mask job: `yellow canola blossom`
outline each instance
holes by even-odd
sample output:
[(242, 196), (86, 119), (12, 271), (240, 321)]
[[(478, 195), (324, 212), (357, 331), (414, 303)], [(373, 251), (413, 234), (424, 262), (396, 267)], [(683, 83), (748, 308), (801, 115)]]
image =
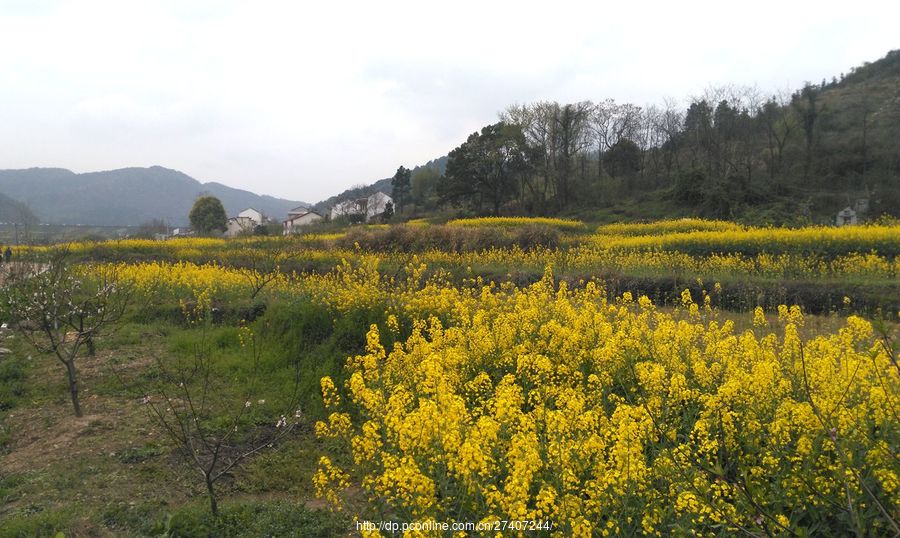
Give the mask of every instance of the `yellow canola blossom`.
[(634, 236), (657, 235), (671, 233), (679, 233), (701, 231), (718, 231), (723, 232), (743, 230), (744, 226), (728, 221), (708, 220), (692, 218), (673, 220), (664, 220), (647, 223), (619, 223), (604, 225), (597, 228), (597, 234), (610, 235)]
[[(846, 506), (849, 491), (855, 506), (870, 506), (865, 526), (877, 534), (890, 532), (891, 522), (873, 507), (876, 501), (893, 515), (898, 514), (897, 417), (900, 378), (869, 322), (852, 315), (838, 332), (801, 340), (798, 329), (805, 321), (799, 307), (783, 307), (772, 331), (758, 310), (753, 329), (740, 332), (686, 292), (675, 312), (658, 310), (646, 297), (610, 299), (593, 283), (574, 291), (555, 284), (550, 273), (528, 288), (486, 286), (477, 296), (459, 289), (442, 290), (463, 303), (450, 311), (439, 292), (426, 286), (403, 296), (423, 311), (451, 313), (449, 324), (433, 318), (417, 321), (407, 342), (384, 350), (377, 326), (369, 328), (367, 352), (347, 361), (346, 413), (321, 424), (321, 436), (342, 439), (354, 456), (353, 467), (342, 470), (359, 477), (369, 496), (406, 520), (552, 520), (558, 532), (568, 535), (670, 535), (688, 529), (702, 535), (743, 532), (783, 534), (803, 522), (798, 515), (830, 522), (832, 506)], [(327, 401), (335, 400), (332, 379), (322, 382)]]
[(482, 227), (516, 227), (528, 225), (543, 225), (557, 228), (566, 231), (578, 231), (584, 229), (584, 225), (581, 221), (556, 218), (540, 217), (482, 217), (450, 220), (447, 224), (451, 226)]
[(820, 227), (813, 226), (795, 229), (777, 228), (752, 228), (732, 230), (704, 230), (628, 236), (606, 235), (601, 234), (594, 237), (594, 243), (604, 248), (618, 250), (652, 250), (675, 251), (691, 254), (739, 253), (748, 254), (768, 253), (773, 254), (789, 253), (802, 254), (818, 253), (825, 256), (832, 256), (863, 252), (874, 252), (884, 255), (895, 256), (899, 247), (900, 225), (872, 225), (868, 226)]

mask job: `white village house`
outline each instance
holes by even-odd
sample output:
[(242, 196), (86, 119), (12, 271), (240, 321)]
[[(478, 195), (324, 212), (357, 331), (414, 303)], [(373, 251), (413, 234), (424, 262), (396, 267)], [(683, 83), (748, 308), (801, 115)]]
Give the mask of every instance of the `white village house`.
[(391, 197), (379, 191), (366, 198), (363, 198), (341, 202), (332, 207), (329, 218), (333, 219), (345, 216), (358, 215), (364, 216), (364, 220), (368, 222), (373, 218), (382, 214), (385, 210), (388, 203), (394, 204)]
[(237, 216), (251, 219), (257, 224), (262, 224), (268, 219), (262, 213), (252, 208), (248, 208), (240, 212)]
[(836, 226), (841, 226), (856, 225), (858, 222), (857, 212), (849, 206), (842, 210), (837, 214), (835, 222)]
[(338, 203), (333, 206), (330, 211), (330, 218), (333, 220), (340, 217), (355, 214), (360, 214), (361, 212), (358, 205), (359, 200), (346, 200)]
[(302, 206), (293, 209), (288, 212), (288, 218), (283, 221), (284, 235), (288, 235), (292, 233), (297, 233), (299, 228), (322, 220), (323, 216), (315, 212), (308, 208)]
[(251, 233), (255, 227), (264, 223), (268, 219), (261, 213), (253, 208), (249, 208), (242, 211), (235, 217), (228, 219), (226, 226), (226, 230), (223, 234), (227, 237), (234, 237), (243, 233)]

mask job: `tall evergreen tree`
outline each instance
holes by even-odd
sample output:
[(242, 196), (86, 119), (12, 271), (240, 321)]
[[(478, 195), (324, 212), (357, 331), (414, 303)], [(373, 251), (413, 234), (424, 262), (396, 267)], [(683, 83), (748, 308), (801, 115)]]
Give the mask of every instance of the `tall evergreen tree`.
[(392, 186), (392, 196), (398, 213), (402, 211), (408, 201), (411, 189), (411, 171), (400, 165), (391, 182)]

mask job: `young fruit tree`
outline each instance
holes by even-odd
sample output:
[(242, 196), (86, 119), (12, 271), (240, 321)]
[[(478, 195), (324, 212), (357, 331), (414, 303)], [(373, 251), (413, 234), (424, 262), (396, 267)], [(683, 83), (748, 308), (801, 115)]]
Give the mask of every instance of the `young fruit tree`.
[(48, 261), (20, 264), (19, 270), (10, 274), (0, 291), (0, 304), (14, 322), (14, 327), (37, 351), (54, 355), (65, 368), (70, 396), (76, 417), (82, 417), (76, 359), (83, 348), (93, 354), (95, 339), (102, 333), (112, 329), (125, 313), (132, 294), (131, 287), (120, 281), (117, 269), (109, 266), (94, 267), (89, 270), (70, 264), (67, 248), (51, 251)]
[[(262, 380), (260, 363), (261, 355), (260, 345), (250, 328), (244, 325), (240, 331), (240, 346), (249, 356), (240, 371), (230, 370), (222, 365), (207, 334), (211, 316), (208, 305), (201, 300), (194, 308), (185, 307), (185, 316), (200, 332), (191, 357), (156, 357), (156, 368), (151, 374), (129, 380), (124, 373), (117, 373), (121, 382), (148, 408), (150, 416), (176, 448), (176, 452), (202, 481), (212, 516), (219, 519), (217, 483), (227, 477), (247, 459), (264, 450), (274, 448), (297, 427), (302, 416), (299, 406), (299, 370), (294, 370), (291, 390), (278, 392)], [(269, 398), (261, 398), (267, 391)]]
[(255, 299), (265, 287), (283, 275), (282, 268), (284, 264), (296, 258), (301, 254), (300, 250), (277, 247), (272, 250), (271, 254), (260, 256), (256, 249), (245, 247), (239, 251), (238, 258), (241, 262), (234, 269), (245, 278), (251, 291), (250, 300)]

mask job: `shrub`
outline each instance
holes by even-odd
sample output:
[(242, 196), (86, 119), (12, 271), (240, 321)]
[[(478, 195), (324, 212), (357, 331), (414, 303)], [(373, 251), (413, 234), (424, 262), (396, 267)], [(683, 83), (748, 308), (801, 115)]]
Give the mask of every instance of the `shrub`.
[(529, 224), (515, 230), (513, 236), (513, 240), (514, 244), (525, 250), (536, 248), (557, 248), (560, 243), (560, 233), (557, 229), (541, 224)]

